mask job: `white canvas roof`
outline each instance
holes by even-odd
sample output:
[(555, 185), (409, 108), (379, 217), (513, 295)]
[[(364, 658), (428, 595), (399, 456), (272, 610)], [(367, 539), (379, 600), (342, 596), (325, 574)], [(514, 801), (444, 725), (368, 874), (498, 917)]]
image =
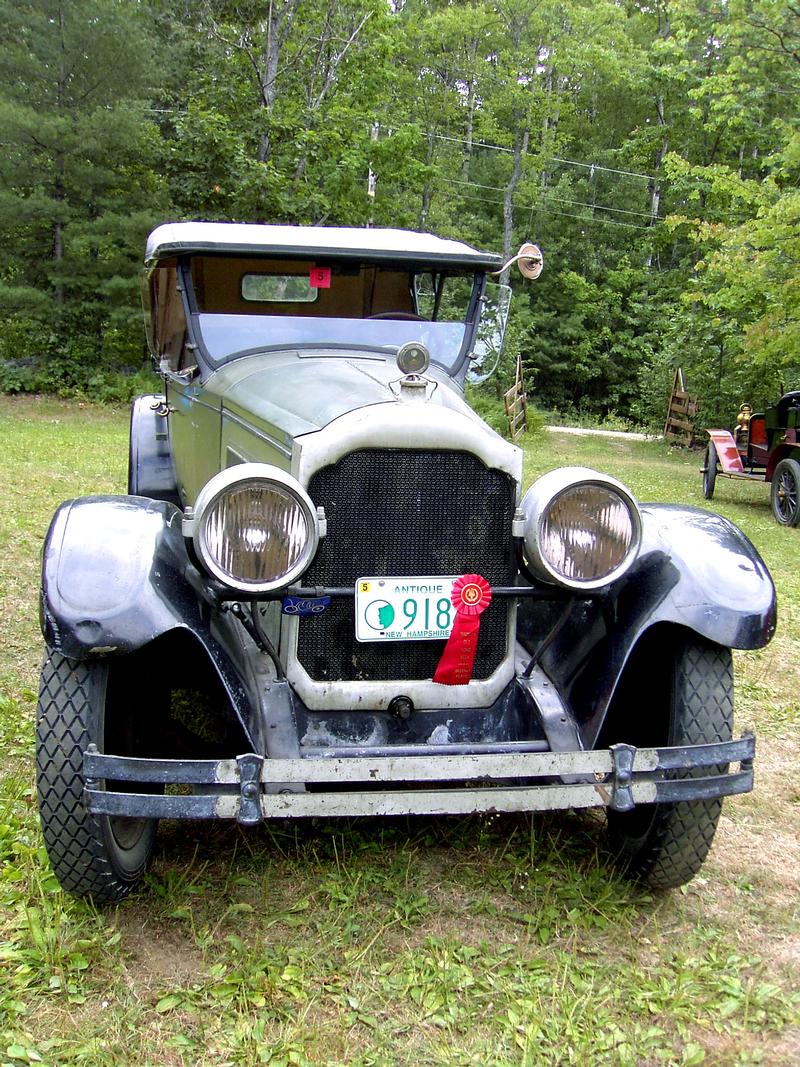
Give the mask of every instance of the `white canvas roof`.
[(251, 256), (264, 255), (289, 255), (365, 259), (372, 261), (426, 262), (471, 268), (496, 269), (503, 264), (500, 256), (476, 249), (465, 243), (414, 231), (395, 229), (299, 226), (213, 222), (178, 222), (160, 225), (150, 235), (147, 242), (145, 260), (149, 264), (177, 255), (195, 253), (225, 253)]

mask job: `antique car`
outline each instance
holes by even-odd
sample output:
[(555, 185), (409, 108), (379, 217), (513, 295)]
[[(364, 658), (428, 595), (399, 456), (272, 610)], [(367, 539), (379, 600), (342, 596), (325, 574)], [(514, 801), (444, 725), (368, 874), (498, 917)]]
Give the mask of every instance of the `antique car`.
[[(136, 399), (131, 415), (128, 494), (69, 500), (57, 510), (44, 545), (41, 623), (46, 647), (37, 718), (38, 795), (45, 842), (54, 871), (65, 889), (100, 903), (120, 900), (140, 879), (150, 858), (158, 819), (231, 819), (248, 826), (279, 818), (605, 809), (609, 852), (630, 876), (662, 889), (694, 877), (710, 847), (724, 797), (753, 787), (754, 737), (733, 738), (732, 648), (755, 649), (769, 642), (775, 626), (774, 585), (756, 550), (732, 523), (697, 509), (638, 503), (619, 480), (580, 466), (550, 471), (523, 492), (521, 451), (484, 424), (463, 399), (467, 374), (486, 375), (498, 353), (508, 303), (492, 279), (505, 267), (500, 257), (454, 240), (409, 231), (186, 222), (157, 227), (147, 242), (144, 292), (149, 346), (163, 376), (164, 393)], [(519, 264), (530, 278), (542, 268), (536, 246), (524, 246)]]
[(750, 404), (742, 404), (734, 431), (715, 429), (706, 430), (709, 436), (702, 469), (704, 497), (709, 500), (713, 498), (717, 476), (770, 482), (770, 506), (777, 522), (786, 526), (796, 526), (800, 521), (800, 402), (800, 391), (791, 391), (784, 394), (777, 403), (761, 413), (753, 413)]

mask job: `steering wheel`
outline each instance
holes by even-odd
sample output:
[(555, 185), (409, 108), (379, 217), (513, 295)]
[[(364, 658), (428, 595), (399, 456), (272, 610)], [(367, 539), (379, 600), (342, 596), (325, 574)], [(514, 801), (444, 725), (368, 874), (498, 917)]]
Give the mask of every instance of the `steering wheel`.
[(429, 321), (423, 316), (413, 313), (398, 311), (391, 311), (389, 312), (378, 313), (367, 316), (368, 319), (375, 320), (390, 320), (413, 321)]

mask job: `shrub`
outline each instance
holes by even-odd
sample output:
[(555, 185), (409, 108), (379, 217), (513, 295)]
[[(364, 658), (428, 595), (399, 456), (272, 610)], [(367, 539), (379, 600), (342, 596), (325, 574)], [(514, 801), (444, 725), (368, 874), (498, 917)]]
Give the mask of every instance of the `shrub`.
[(84, 398), (103, 403), (125, 403), (138, 393), (157, 390), (159, 379), (143, 360), (143, 346), (137, 330), (110, 328), (98, 335), (64, 328), (56, 331), (35, 320), (21, 317), (10, 317), (0, 321), (0, 391), (8, 393), (51, 393), (68, 398)]

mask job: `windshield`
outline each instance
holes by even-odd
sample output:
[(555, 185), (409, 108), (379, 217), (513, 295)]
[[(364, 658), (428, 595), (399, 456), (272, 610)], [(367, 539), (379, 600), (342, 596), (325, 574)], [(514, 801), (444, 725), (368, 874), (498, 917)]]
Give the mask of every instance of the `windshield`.
[(432, 361), (451, 373), (458, 367), (471, 340), (481, 278), (473, 271), (433, 270), (421, 264), (373, 264), (348, 261), (317, 262), (306, 259), (274, 259), (231, 256), (195, 256), (191, 261), (195, 335), (209, 361), (216, 365), (246, 353), (297, 346), (380, 350), (389, 354), (408, 341), (421, 341), (430, 351)]
[(200, 313), (197, 317), (198, 328), (207, 354), (217, 364), (235, 355), (254, 350), (311, 345), (394, 350), (407, 341), (420, 341), (426, 345), (434, 362), (449, 370), (456, 365), (464, 342), (465, 328), (463, 323), (390, 320), (363, 320), (298, 316), (273, 316)]

